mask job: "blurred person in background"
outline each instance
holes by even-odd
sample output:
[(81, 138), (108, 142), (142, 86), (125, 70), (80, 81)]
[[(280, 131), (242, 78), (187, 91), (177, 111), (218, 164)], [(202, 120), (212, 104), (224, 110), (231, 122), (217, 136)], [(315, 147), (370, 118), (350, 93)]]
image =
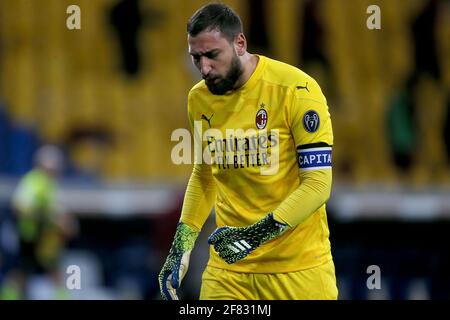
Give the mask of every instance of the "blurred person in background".
[[(56, 198), (57, 186), (57, 179), (63, 168), (63, 154), (58, 147), (51, 145), (46, 145), (38, 149), (34, 157), (34, 168), (22, 177), (13, 196), (12, 203), (13, 210), (16, 214), (20, 248), (20, 254), (18, 264), (20, 285), (22, 298), (36, 298), (36, 293), (29, 297), (28, 287), (33, 276), (48, 276), (54, 285), (59, 286), (60, 282), (57, 270), (59, 259), (67, 239), (75, 235), (76, 231), (76, 224), (72, 217), (67, 214), (61, 206), (57, 204)], [(62, 290), (55, 290), (56, 294), (51, 297), (46, 296), (42, 298), (62, 298)]]
[[(214, 205), (218, 229), (210, 235), (208, 241), (211, 246), (209, 262), (202, 276), (200, 299), (256, 300), (263, 299), (337, 299), (338, 293), (329, 235), (325, 204), (330, 195), (332, 178), (331, 159), (333, 136), (330, 116), (326, 100), (317, 82), (304, 72), (290, 65), (259, 55), (249, 53), (240, 18), (226, 5), (214, 3), (200, 8), (187, 23), (189, 54), (204, 79), (191, 89), (188, 99), (188, 114), (193, 134), (204, 139), (209, 128), (215, 130), (202, 145), (201, 150), (212, 149), (212, 163), (196, 159), (185, 195), (181, 216), (169, 254), (159, 276), (162, 297), (166, 299), (178, 299), (177, 290), (188, 268), (190, 255), (198, 235)], [(279, 167), (271, 172), (262, 173), (261, 168), (274, 169), (269, 162), (264, 162), (264, 151), (279, 154)], [(229, 137), (228, 129), (244, 132), (242, 136)], [(235, 155), (236, 150), (246, 150), (240, 157)], [(220, 150), (226, 150), (226, 155), (218, 157)], [(261, 137), (269, 132), (269, 137)]]

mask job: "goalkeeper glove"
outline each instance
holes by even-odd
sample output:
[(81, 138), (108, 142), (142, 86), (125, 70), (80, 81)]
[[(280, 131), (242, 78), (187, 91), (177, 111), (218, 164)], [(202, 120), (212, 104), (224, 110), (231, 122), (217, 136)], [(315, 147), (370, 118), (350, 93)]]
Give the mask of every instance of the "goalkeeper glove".
[(270, 213), (262, 219), (251, 225), (246, 227), (233, 227), (227, 226), (216, 229), (208, 238), (208, 243), (214, 246), (215, 251), (219, 254), (220, 257), (230, 264), (234, 263), (242, 259), (262, 244), (282, 234), (287, 229), (288, 225), (274, 220), (272, 212)]
[(199, 233), (195, 231), (186, 224), (179, 222), (176, 231), (172, 245), (158, 278), (162, 298), (166, 300), (178, 300), (178, 297), (175, 290), (178, 289), (188, 269), (190, 256), (192, 250)]

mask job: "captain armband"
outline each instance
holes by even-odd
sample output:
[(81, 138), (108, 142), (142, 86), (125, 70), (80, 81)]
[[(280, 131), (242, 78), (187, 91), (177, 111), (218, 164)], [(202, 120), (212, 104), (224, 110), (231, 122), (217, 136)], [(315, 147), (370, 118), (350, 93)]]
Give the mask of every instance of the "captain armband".
[(297, 147), (297, 162), (300, 169), (305, 170), (328, 169), (332, 169), (332, 146), (330, 146), (325, 143), (315, 143), (313, 144), (302, 145)]

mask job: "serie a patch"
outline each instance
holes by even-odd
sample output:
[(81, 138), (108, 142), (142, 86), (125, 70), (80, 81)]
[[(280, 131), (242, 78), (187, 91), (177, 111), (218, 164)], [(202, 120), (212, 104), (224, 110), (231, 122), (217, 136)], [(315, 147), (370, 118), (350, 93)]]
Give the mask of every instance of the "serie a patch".
[(332, 147), (319, 147), (317, 148), (301, 149), (297, 149), (297, 156), (298, 164), (301, 169), (308, 170), (319, 169), (332, 168)]

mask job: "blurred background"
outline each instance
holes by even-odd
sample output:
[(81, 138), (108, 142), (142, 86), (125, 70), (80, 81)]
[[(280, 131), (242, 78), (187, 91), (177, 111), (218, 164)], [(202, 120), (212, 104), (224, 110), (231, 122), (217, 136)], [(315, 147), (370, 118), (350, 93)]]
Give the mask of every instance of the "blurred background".
[[(171, 244), (191, 166), (173, 164), (171, 160), (171, 132), (178, 128), (188, 128), (186, 105), (188, 91), (200, 78), (187, 53), (186, 21), (206, 0), (1, 0), (0, 8), (0, 299), (159, 299), (157, 276)], [(341, 299), (450, 299), (450, 251), (446, 236), (450, 231), (450, 0), (231, 0), (223, 2), (232, 6), (241, 16), (251, 51), (293, 64), (313, 76), (320, 84), (328, 100), (334, 128), (334, 186), (328, 209), (332, 247)], [(195, 300), (199, 295), (200, 277), (208, 257), (207, 236), (214, 228), (212, 215), (198, 241), (180, 295)], [(381, 8), (381, 30), (369, 30), (366, 25), (368, 6), (374, 4)], [(66, 25), (68, 5), (78, 5), (81, 11), (81, 29), (69, 30)], [(381, 274), (381, 288), (369, 290), (366, 284), (370, 265), (379, 266)], [(74, 280), (70, 266), (79, 266), (80, 281)], [(38, 223), (34, 216), (37, 212), (47, 218)]]

